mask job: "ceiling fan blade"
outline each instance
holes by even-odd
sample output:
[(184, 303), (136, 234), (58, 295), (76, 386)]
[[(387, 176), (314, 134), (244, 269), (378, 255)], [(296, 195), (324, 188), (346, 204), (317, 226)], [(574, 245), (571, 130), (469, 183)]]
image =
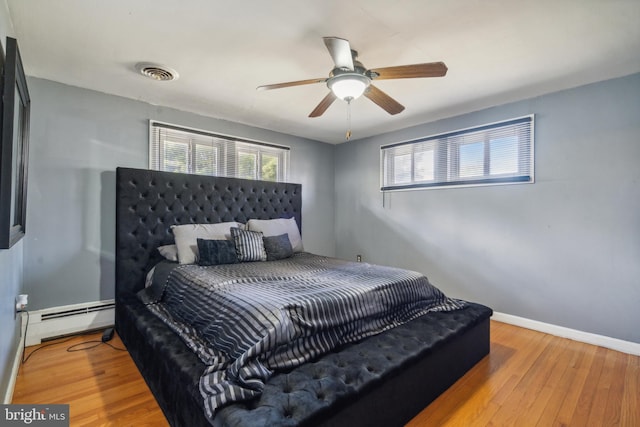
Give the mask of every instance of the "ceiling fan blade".
[(309, 117), (318, 117), (322, 115), (328, 108), (337, 98), (334, 93), (330, 91), (309, 115)]
[(335, 37), (324, 37), (323, 40), (335, 64), (336, 68), (344, 68), (353, 71), (354, 67), (350, 44), (348, 40)]
[(326, 82), (327, 78), (319, 78), (315, 79), (311, 79), (296, 81), (282, 83), (266, 85), (258, 86), (256, 90), (266, 90), (282, 88), (296, 86)]
[(392, 115), (402, 112), (406, 108), (400, 104), (388, 95), (373, 85), (370, 85), (364, 95), (376, 104)]
[[(376, 73), (371, 77), (378, 80), (383, 79), (421, 78), (428, 77), (441, 77), (447, 74), (448, 67), (442, 62), (431, 62), (433, 63), (414, 64), (410, 65), (387, 67), (368, 70), (369, 72)], [(378, 73), (378, 77), (374, 75)]]

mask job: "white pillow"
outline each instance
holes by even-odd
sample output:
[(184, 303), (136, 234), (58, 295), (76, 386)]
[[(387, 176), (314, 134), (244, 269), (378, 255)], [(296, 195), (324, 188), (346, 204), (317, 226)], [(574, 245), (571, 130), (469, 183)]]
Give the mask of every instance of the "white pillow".
[(244, 230), (244, 225), (237, 222), (224, 222), (226, 223), (206, 224), (193, 224), (175, 225), (171, 227), (173, 233), (178, 255), (178, 260), (180, 264), (192, 264), (196, 262), (199, 256), (197, 241), (198, 238), (210, 240), (223, 240), (230, 239), (230, 228), (236, 227)]
[(302, 240), (295, 218), (290, 218), (288, 219), (282, 219), (260, 220), (252, 219), (247, 222), (247, 230), (254, 231), (258, 231), (263, 233), (265, 237), (277, 236), (283, 234), (288, 234), (289, 239), (294, 252), (300, 252), (304, 251)]
[(170, 261), (174, 261), (176, 262), (178, 261), (178, 257), (177, 248), (175, 244), (171, 245), (164, 245), (157, 248), (159, 253), (166, 259)]

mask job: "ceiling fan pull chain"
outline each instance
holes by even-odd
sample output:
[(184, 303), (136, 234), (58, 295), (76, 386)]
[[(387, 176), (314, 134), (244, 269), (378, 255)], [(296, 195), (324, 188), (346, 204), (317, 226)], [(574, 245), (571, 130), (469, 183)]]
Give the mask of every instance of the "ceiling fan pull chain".
[(346, 141), (349, 141), (351, 136), (351, 99), (347, 99), (347, 126), (346, 137)]

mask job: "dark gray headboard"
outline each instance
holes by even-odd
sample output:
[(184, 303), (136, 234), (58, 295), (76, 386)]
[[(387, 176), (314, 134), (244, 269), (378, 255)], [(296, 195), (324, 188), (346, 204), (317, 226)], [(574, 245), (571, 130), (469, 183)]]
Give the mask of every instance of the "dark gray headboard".
[(117, 168), (116, 175), (116, 300), (127, 294), (131, 294), (143, 288), (146, 274), (151, 267), (162, 259), (156, 247), (173, 243), (173, 236), (170, 229), (170, 225), (194, 223), (214, 223), (232, 221), (245, 222), (250, 219), (294, 218), (301, 229), (301, 184), (295, 184), (162, 172), (143, 169)]

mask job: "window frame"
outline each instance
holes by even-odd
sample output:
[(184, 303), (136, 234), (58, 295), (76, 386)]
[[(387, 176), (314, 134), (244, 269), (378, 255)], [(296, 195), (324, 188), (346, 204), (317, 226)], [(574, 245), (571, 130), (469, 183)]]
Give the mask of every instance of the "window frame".
[[(162, 165), (166, 165), (164, 146), (166, 141), (187, 145), (187, 174), (197, 174), (197, 146), (212, 147), (215, 165), (213, 174), (207, 173), (203, 175), (230, 177), (244, 179), (266, 180), (276, 182), (288, 182), (289, 178), (290, 147), (266, 142), (236, 137), (167, 123), (153, 120), (149, 120), (149, 156), (148, 161), (149, 169), (165, 171)], [(239, 177), (239, 152), (250, 152), (256, 155), (256, 167), (254, 178)], [(263, 154), (271, 155), (278, 158), (278, 163), (275, 180), (265, 179), (263, 176), (260, 162)], [(162, 139), (159, 133), (160, 129), (164, 129), (168, 132), (175, 131), (182, 133), (180, 138), (168, 136)], [(212, 138), (207, 143), (203, 143), (203, 138)]]
[[(497, 185), (535, 183), (535, 139), (534, 135), (535, 117), (530, 115), (457, 130), (380, 146), (380, 192), (397, 191)], [(514, 173), (505, 173), (491, 174), (491, 145), (506, 128), (515, 135), (517, 147), (514, 151), (517, 156), (518, 171)], [(479, 142), (483, 143), (482, 174), (465, 177), (461, 175), (461, 146)], [(396, 156), (392, 150), (397, 151), (403, 150), (405, 146), (411, 155), (410, 182), (397, 184), (384, 181), (394, 173), (392, 164)], [(433, 151), (433, 180), (416, 181), (415, 164), (415, 153)], [(465, 141), (465, 136), (477, 137), (475, 141)], [(429, 144), (431, 148), (425, 149)]]

